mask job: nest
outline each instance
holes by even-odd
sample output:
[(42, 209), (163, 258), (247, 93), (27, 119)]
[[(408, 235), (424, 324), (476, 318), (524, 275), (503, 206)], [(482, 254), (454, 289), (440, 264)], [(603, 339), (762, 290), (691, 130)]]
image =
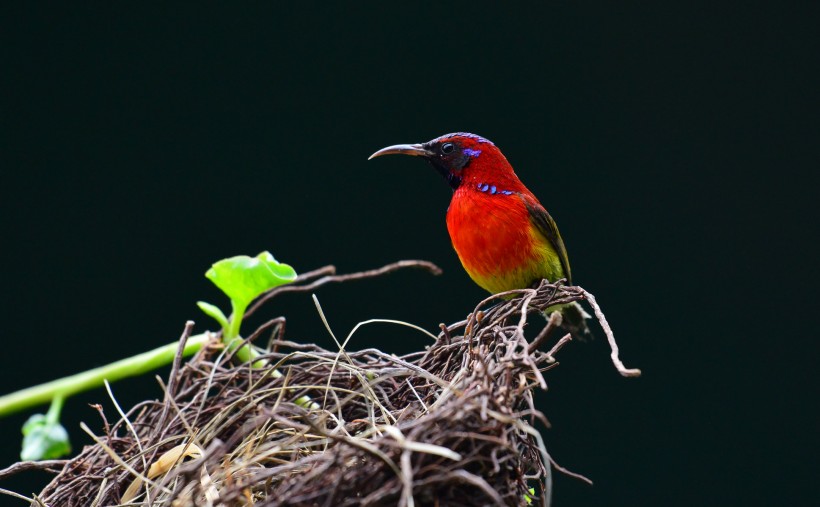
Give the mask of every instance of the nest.
[[(531, 321), (543, 327), (530, 342), (523, 333), (529, 317), (555, 305), (590, 299), (584, 289), (543, 282), (538, 287), (494, 296), (481, 302), (466, 320), (444, 327), (427, 350), (399, 357), (374, 349), (347, 351), (341, 343), (336, 351), (286, 340), (283, 317), (262, 325), (248, 340), (271, 333), (271, 341), (255, 364), (237, 364), (217, 340), (189, 361), (175, 360), (162, 400), (145, 401), (129, 409), (113, 426), (104, 420), (94, 445), (86, 446), (33, 501), (33, 506), (128, 505), (199, 506), (224, 505), (398, 506), (550, 505), (553, 465), (536, 425), (547, 420), (533, 405), (533, 390), (546, 388), (543, 373), (557, 365), (554, 355), (571, 337), (554, 333), (560, 323), (559, 315)], [(408, 261), (370, 272), (337, 276), (328, 268), (303, 275), (295, 284), (275, 289), (253, 308), (283, 292), (310, 291), (325, 283), (379, 275), (407, 265), (438, 269), (427, 263)], [(190, 333), (190, 322), (180, 341), (180, 352)], [(549, 351), (540, 350), (545, 342), (555, 343)]]

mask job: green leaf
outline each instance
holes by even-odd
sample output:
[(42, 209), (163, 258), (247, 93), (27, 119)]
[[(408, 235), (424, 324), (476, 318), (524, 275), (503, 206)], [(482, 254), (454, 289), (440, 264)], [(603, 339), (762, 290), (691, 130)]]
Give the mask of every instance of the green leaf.
[(217, 307), (213, 305), (202, 301), (198, 301), (197, 305), (204, 313), (213, 318), (218, 322), (223, 329), (227, 329), (228, 325), (228, 319), (221, 310)]
[(529, 491), (528, 489), (529, 494), (524, 493), (524, 498), (527, 505), (531, 505), (534, 497), (535, 497), (535, 488), (529, 488)]
[(296, 278), (296, 272), (291, 266), (278, 262), (267, 250), (254, 257), (241, 255), (221, 260), (213, 264), (205, 275), (209, 279), (229, 297), (235, 306), (244, 308), (254, 299), (266, 291), (292, 281)]
[(54, 459), (67, 455), (71, 452), (71, 448), (67, 432), (63, 426), (56, 421), (50, 421), (48, 417), (42, 414), (33, 414), (22, 427), (22, 432), (24, 436), (22, 450), (20, 456), (23, 461)]

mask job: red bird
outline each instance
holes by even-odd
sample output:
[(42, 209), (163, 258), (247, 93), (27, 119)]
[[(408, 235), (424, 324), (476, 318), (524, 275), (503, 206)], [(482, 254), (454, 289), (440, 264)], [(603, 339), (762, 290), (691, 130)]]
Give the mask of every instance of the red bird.
[[(533, 194), (519, 179), (503, 154), (492, 142), (475, 134), (454, 132), (421, 144), (407, 144), (390, 146), (375, 152), (370, 158), (391, 154), (403, 154), (423, 157), (444, 177), (454, 191), (446, 218), (447, 226), (453, 245), (462, 264), (469, 275), (478, 285), (492, 293), (530, 287), (544, 279), (554, 282), (564, 277), (571, 284), (571, 270), (565, 246), (554, 220)], [(588, 317), (579, 306), (574, 305), (561, 310), (565, 317), (580, 330), (585, 330), (584, 317)]]

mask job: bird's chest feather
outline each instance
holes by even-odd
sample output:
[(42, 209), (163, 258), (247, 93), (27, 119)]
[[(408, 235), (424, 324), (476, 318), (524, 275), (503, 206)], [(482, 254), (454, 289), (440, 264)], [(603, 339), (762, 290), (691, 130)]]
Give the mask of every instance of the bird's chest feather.
[(454, 195), (447, 213), (447, 224), (453, 245), (468, 274), (481, 286), (492, 293), (527, 286), (535, 275), (533, 266), (538, 265), (543, 254), (538, 246), (540, 236), (534, 232), (528, 212), (520, 196), (514, 193), (506, 194), (498, 192), (493, 194), (469, 189), (458, 189)]

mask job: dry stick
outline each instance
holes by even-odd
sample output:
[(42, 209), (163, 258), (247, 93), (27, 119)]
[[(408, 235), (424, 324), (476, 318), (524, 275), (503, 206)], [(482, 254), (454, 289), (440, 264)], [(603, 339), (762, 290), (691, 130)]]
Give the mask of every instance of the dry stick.
[(52, 472), (55, 472), (54, 468), (62, 469), (70, 460), (46, 460), (44, 461), (31, 461), (19, 462), (0, 470), (0, 481), (18, 473), (30, 470), (44, 470)]
[[(134, 436), (134, 440), (139, 451), (139, 455), (142, 461), (143, 469), (148, 474), (148, 466), (143, 447), (139, 438), (139, 436), (130, 420), (122, 409), (112, 392), (109, 382), (104, 379), (104, 384), (107, 392), (115, 408), (128, 428)], [(185, 332), (189, 332), (193, 325), (193, 322), (189, 321), (187, 323), (192, 325), (186, 325)], [(150, 494), (150, 490), (146, 487), (146, 494)], [(183, 333), (183, 337), (185, 337), (185, 333)], [(178, 354), (181, 349), (178, 349)]]
[[(172, 364), (172, 368), (168, 378), (169, 380), (165, 394), (165, 401), (175, 397), (178, 381), (178, 374), (184, 350), (188, 339), (191, 335), (194, 326), (194, 322), (189, 320), (186, 323), (180, 339), (178, 348)], [(162, 412), (159, 420), (158, 427), (163, 427), (168, 409), (168, 404), (164, 403)]]
[(395, 473), (396, 477), (401, 477), (401, 471), (398, 465), (374, 444), (363, 439), (353, 438), (326, 432), (308, 420), (306, 424), (300, 424), (293, 421), (285, 420), (279, 417), (273, 416), (274, 419), (283, 424), (288, 424), (294, 428), (301, 431), (306, 434), (308, 430), (312, 430), (315, 434), (320, 435), (326, 438), (340, 442), (368, 453), (376, 457), (384, 463)]
[(439, 327), (441, 330), (440, 338), (442, 335), (445, 340), (445, 343), (449, 345), (451, 343), (452, 339), (450, 332), (446, 324), (440, 322)]
[(297, 276), (297, 282), (304, 282), (321, 276), (332, 275), (336, 275), (336, 267), (333, 265), (328, 265), (303, 273)]
[(532, 354), (536, 350), (537, 350), (554, 328), (560, 324), (562, 318), (560, 312), (553, 312), (550, 316), (547, 324), (530, 344), (528, 348), (528, 353)]
[[(248, 343), (255, 343), (260, 335), (272, 327), (278, 324), (284, 325), (286, 321), (285, 317), (280, 316), (269, 320), (257, 328), (248, 338)], [(266, 351), (270, 351), (270, 342), (274, 340), (270, 340), (266, 348), (262, 349)]]
[(108, 480), (107, 478), (103, 478), (101, 482), (100, 487), (98, 490), (97, 494), (91, 504), (91, 507), (96, 507), (100, 504), (103, 495), (106, 490), (106, 487)]
[[(108, 454), (111, 459), (121, 467), (135, 476), (140, 478), (145, 482), (156, 487), (160, 487), (156, 482), (139, 473), (139, 472), (129, 465), (115, 451), (92, 432), (84, 422), (80, 422), (80, 426), (94, 441), (98, 445)], [(167, 493), (171, 492), (165, 488)]]
[(324, 273), (335, 273), (335, 267), (331, 265), (307, 273), (298, 277), (295, 282), (272, 289), (260, 297), (245, 313), (245, 317), (249, 316), (268, 300), (282, 293), (291, 292), (309, 292), (320, 286), (330, 283), (335, 283), (372, 278), (406, 268), (421, 268), (435, 275), (441, 274), (442, 270), (432, 262), (420, 260), (402, 260), (379, 268), (360, 272), (341, 275), (332, 274), (319, 278), (308, 284), (302, 286), (298, 284)]
[(564, 344), (572, 340), (572, 337), (570, 333), (565, 334), (552, 348), (549, 352), (547, 352), (547, 356), (548, 361), (555, 361), (554, 355), (562, 348)]
[(614, 335), (601, 309), (593, 295), (581, 287), (577, 287), (582, 293), (592, 307), (597, 318), (607, 337), (611, 350), (611, 359), (614, 365), (620, 374), (625, 377), (639, 377), (641, 373), (640, 369), (630, 369), (626, 368), (619, 358), (619, 349), (615, 340)]
[[(166, 396), (172, 398), (176, 395), (176, 391), (178, 382), (178, 374), (186, 342), (191, 335), (194, 325), (194, 321), (188, 320), (186, 323), (182, 334), (179, 340), (179, 346), (173, 361), (166, 392)], [(164, 417), (159, 421), (164, 422)]]
[(0, 494), (4, 494), (10, 496), (20, 499), (24, 501), (31, 501), (31, 499), (22, 495), (19, 494), (13, 491), (0, 488)]
[(485, 494), (491, 498), (496, 505), (503, 505), (504, 501), (496, 491), (488, 484), (484, 478), (468, 472), (465, 470), (457, 470), (449, 473), (448, 475), (456, 477), (462, 481), (472, 484), (482, 490)]
[(568, 476), (581, 480), (589, 485), (593, 485), (593, 481), (585, 476), (581, 474), (571, 471), (565, 468), (560, 465), (549, 455), (549, 460), (553, 468)]
[(102, 405), (98, 404), (90, 404), (90, 407), (97, 411), (102, 420), (104, 429), (107, 437), (110, 439), (112, 438), (110, 425), (104, 413)]
[(280, 316), (270, 320), (261, 326), (253, 334), (259, 333), (260, 334), (265, 331), (271, 326), (275, 326), (275, 332), (272, 332), (267, 344), (264, 349), (268, 353), (273, 353), (277, 352), (278, 345), (284, 337), (286, 325), (286, 320), (284, 316)]

